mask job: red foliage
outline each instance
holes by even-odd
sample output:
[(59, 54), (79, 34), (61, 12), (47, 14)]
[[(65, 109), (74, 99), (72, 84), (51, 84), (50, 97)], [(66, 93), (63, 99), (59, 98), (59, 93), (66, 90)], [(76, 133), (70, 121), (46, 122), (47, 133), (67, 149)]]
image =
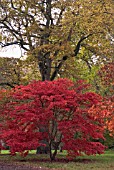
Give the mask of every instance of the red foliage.
[(105, 98), (104, 97), (104, 101), (101, 102), (95, 106), (92, 107), (89, 111), (92, 116), (93, 114), (95, 118), (96, 117), (98, 118), (97, 114), (98, 115), (100, 112), (100, 120), (104, 121), (104, 128), (109, 130), (110, 134), (110, 135), (114, 137), (114, 96), (111, 97)]
[[(99, 75), (101, 79), (101, 83), (103, 86), (103, 87), (107, 88), (106, 92), (107, 93), (108, 91), (109, 94), (107, 95), (111, 94), (111, 95), (114, 94), (114, 62), (113, 62), (106, 64), (102, 67), (101, 68), (99, 72)], [(108, 94), (104, 94), (106, 95)]]
[[(53, 81), (47, 81), (43, 82), (39, 81), (35, 81), (26, 86), (17, 86), (11, 94), (10, 101), (5, 104), (5, 110), (1, 113), (5, 118), (5, 123), (2, 124), (2, 132), (1, 137), (6, 143), (10, 148), (11, 154), (15, 154), (16, 152), (20, 152), (22, 156), (26, 156), (28, 152), (27, 151), (32, 149), (36, 149), (38, 146), (43, 145), (42, 140), (46, 138), (50, 147), (50, 150), (55, 149), (55, 151), (62, 142), (63, 148), (68, 151), (68, 156), (73, 157), (80, 155), (83, 153), (85, 153), (89, 155), (92, 154), (102, 153), (105, 147), (100, 143), (98, 141), (100, 138), (103, 139), (103, 131), (101, 119), (97, 116), (91, 115), (89, 111), (92, 106), (97, 104), (101, 100), (100, 96), (94, 93), (90, 92), (85, 92), (86, 85), (76, 87), (74, 83), (69, 80), (65, 79), (60, 79)], [(39, 131), (42, 127), (43, 131)]]
[(109, 83), (114, 83), (114, 62), (110, 62), (112, 63), (105, 64), (101, 69), (99, 72), (100, 77), (101, 77), (104, 84), (109, 85), (111, 84)]

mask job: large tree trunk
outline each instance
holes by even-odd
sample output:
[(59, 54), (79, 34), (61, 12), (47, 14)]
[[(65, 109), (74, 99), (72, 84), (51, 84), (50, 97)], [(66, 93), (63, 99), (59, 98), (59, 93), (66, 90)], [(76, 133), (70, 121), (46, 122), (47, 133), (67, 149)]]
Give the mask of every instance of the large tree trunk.
[[(52, 62), (50, 58), (50, 52), (44, 53), (41, 51), (38, 55), (38, 64), (42, 80), (42, 81), (46, 81), (46, 80), (50, 81), (51, 73), (51, 62)], [(45, 14), (46, 20), (46, 26), (45, 26), (47, 30), (49, 29), (50, 25), (54, 24), (52, 23), (51, 8), (52, 8), (51, 4), (52, 0), (46, 0), (46, 5), (45, 9), (46, 15)], [(47, 146), (42, 146), (38, 147), (36, 153), (39, 154), (45, 154), (49, 153), (49, 149), (50, 151), (48, 142), (45, 138), (45, 140), (42, 140), (41, 143), (46, 145)], [(43, 34), (41, 39), (41, 43), (40, 45), (50, 44), (49, 43), (49, 39), (48, 39), (50, 35), (49, 30), (48, 32), (44, 32), (44, 34)], [(40, 130), (40, 132), (45, 132), (49, 130), (43, 127), (41, 127)]]

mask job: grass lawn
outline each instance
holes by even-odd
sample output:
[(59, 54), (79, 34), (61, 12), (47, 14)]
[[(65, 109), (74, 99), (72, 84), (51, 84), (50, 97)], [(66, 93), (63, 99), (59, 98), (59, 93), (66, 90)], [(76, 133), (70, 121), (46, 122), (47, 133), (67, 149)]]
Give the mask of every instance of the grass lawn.
[(65, 157), (65, 152), (59, 154), (58, 159), (57, 161), (51, 163), (49, 160), (49, 159), (48, 155), (37, 155), (36, 156), (35, 151), (31, 151), (31, 153), (25, 158), (24, 159), (22, 158), (18, 155), (15, 157), (10, 157), (12, 156), (8, 155), (8, 151), (2, 151), (2, 153), (0, 155), (0, 161), (8, 163), (12, 162), (20, 165), (21, 164), (29, 166), (38, 167), (46, 167), (51, 169), (52, 168), (57, 168), (63, 170), (99, 170), (113, 170), (114, 168), (114, 150), (108, 150), (110, 151), (106, 151), (105, 154), (94, 156), (89, 156), (79, 157), (74, 160), (69, 162), (68, 160), (64, 159)]

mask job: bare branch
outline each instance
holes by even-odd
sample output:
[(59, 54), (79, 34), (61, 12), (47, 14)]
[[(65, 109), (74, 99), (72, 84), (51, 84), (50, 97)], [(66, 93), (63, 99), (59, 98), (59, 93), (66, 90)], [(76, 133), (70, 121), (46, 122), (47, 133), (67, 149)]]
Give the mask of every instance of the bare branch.
[(12, 42), (4, 44), (1, 42), (0, 41), (0, 45), (3, 47), (6, 47), (12, 45), (16, 44), (14, 45), (19, 44), (19, 41), (15, 41), (13, 42)]
[(60, 11), (58, 19), (56, 23), (56, 25), (60, 25), (59, 24), (62, 18), (63, 12), (65, 11), (65, 7), (62, 7), (61, 11)]
[(74, 51), (75, 55), (76, 57), (80, 49), (81, 44), (84, 40), (93, 35), (94, 34), (90, 34), (86, 36), (81, 38), (77, 44)]
[(58, 65), (55, 69), (52, 75), (50, 80), (52, 80), (50, 81), (54, 80), (58, 73), (64, 62), (67, 60), (68, 56), (66, 55), (62, 57), (62, 59)]
[(15, 7), (14, 8), (13, 0), (10, 0), (11, 4), (11, 7), (16, 10), (18, 9)]
[(18, 8), (15, 7), (13, 1), (14, 0), (10, 0), (11, 2), (11, 7), (15, 10), (20, 13), (26, 14), (28, 16), (32, 18), (32, 21), (35, 21), (34, 16), (28, 13), (27, 13), (23, 10), (21, 10), (21, 7), (23, 6), (21, 6)]
[[(68, 55), (64, 55), (66, 56), (63, 56), (61, 60), (55, 69), (51, 77), (51, 81), (55, 79), (55, 78), (59, 72), (59, 71), (63, 65), (66, 60), (68, 59)], [(90, 36), (92, 36), (92, 34), (90, 34), (86, 36), (81, 38), (77, 44), (75, 50), (74, 51), (74, 55), (72, 55), (73, 58), (75, 56), (76, 57), (80, 49), (81, 44), (84, 40)], [(69, 38), (71, 38), (70, 35), (69, 33)], [(72, 30), (71, 29), (71, 31), (72, 31)], [(57, 52), (58, 52), (58, 51), (57, 50)]]
[(17, 39), (19, 39), (19, 37), (17, 37), (17, 35), (20, 36), (20, 40), (22, 35), (21, 34), (21, 33), (18, 32), (20, 31), (15, 30), (11, 24), (12, 23), (10, 23), (7, 21), (5, 21), (5, 23), (0, 21), (1, 24), (4, 25), (4, 29), (5, 28)]
[(4, 83), (0, 83), (0, 86), (5, 86), (3, 85), (8, 86), (12, 88), (14, 88), (16, 87), (12, 84), (18, 84), (16, 83), (3, 82)]

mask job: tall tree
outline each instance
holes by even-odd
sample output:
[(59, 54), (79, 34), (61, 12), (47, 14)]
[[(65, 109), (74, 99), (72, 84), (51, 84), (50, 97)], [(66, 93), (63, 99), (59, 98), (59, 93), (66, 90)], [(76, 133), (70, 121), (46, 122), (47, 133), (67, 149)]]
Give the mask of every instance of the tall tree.
[(99, 60), (104, 59), (108, 59), (112, 56), (113, 50), (113, 16), (114, 18), (113, 12), (114, 2), (111, 0), (100, 0), (102, 1), (94, 0), (95, 1), (89, 0), (58, 0), (31, 0), (33, 1), (25, 0), (1, 0), (0, 6), (1, 10), (0, 29), (1, 27), (1, 46), (3, 47), (16, 44), (26, 51), (29, 56), (32, 56), (37, 59), (38, 64), (38, 68), (40, 72), (42, 80), (54, 80), (58, 74), (65, 62), (69, 61), (73, 57), (77, 57), (82, 46), (85, 50), (89, 50), (93, 56), (94, 55), (99, 56)]

